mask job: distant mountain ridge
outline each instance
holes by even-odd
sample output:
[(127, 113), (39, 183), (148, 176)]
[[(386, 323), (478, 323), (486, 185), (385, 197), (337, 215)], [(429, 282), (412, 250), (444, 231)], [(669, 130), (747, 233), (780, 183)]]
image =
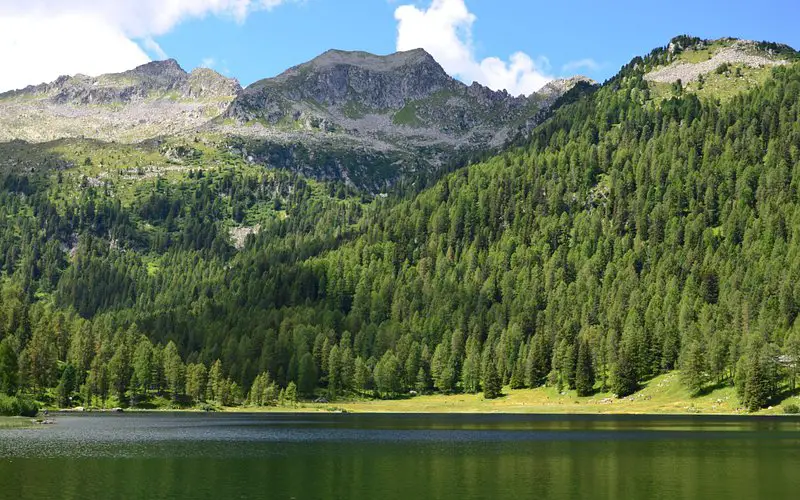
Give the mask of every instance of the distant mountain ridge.
[(381, 186), (409, 172), (436, 169), (457, 156), (499, 147), (536, 124), (556, 99), (579, 82), (595, 83), (580, 77), (550, 83), (541, 93), (517, 97), (473, 83), (470, 87), (448, 75), (427, 51), (420, 49), (383, 56), (366, 53), (330, 50), (310, 61), (291, 68), (276, 77), (260, 80), (243, 90), (238, 82), (203, 67), (188, 73), (174, 60), (152, 62), (122, 73), (92, 77), (78, 75), (0, 95), (0, 141), (23, 140), (36, 143), (68, 138), (85, 138), (132, 143), (168, 136), (211, 134), (252, 161), (289, 168), (320, 177), (340, 179), (362, 185)]
[(209, 69), (199, 68), (187, 74), (174, 59), (149, 63), (123, 73), (102, 75), (96, 78), (83, 75), (63, 76), (52, 82), (0, 94), (0, 141), (19, 139), (31, 142), (43, 142), (66, 138), (90, 138), (107, 141), (136, 142), (154, 137), (182, 133), (196, 128), (223, 112), (242, 88), (237, 81), (223, 76)]

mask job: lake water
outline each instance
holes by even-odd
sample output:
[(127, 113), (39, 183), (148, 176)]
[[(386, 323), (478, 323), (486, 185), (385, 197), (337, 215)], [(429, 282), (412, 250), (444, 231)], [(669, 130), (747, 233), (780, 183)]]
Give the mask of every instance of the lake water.
[(288, 414), (96, 414), (56, 416), (57, 424), (33, 429), (0, 430), (0, 499), (152, 499), (185, 498), (210, 499), (506, 499), (800, 499), (800, 420), (780, 418), (714, 417), (428, 415)]

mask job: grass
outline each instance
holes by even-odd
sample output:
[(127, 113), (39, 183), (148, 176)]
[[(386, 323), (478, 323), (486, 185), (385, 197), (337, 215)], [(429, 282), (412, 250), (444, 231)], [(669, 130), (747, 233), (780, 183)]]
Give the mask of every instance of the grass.
[[(771, 67), (754, 68), (742, 65), (731, 65), (730, 70), (723, 74), (718, 74), (714, 71), (703, 75), (704, 82), (695, 81), (684, 83), (684, 92), (693, 93), (702, 98), (715, 99), (724, 102), (749, 89), (765, 83), (770, 76), (772, 71)], [(658, 103), (676, 96), (672, 88), (672, 83), (648, 82), (652, 102)], [(737, 68), (739, 72), (737, 77)]]
[(393, 116), (393, 123), (396, 125), (404, 125), (412, 127), (418, 127), (423, 125), (421, 121), (417, 116), (414, 104), (410, 103), (404, 107)]
[(0, 430), (7, 429), (24, 428), (32, 426), (30, 418), (18, 417), (6, 417), (0, 416)]
[[(505, 387), (501, 398), (486, 400), (482, 394), (433, 394), (387, 400), (362, 398), (337, 400), (324, 403), (301, 402), (279, 406), (255, 407), (246, 405), (230, 407), (214, 407), (215, 410), (230, 412), (283, 413), (290, 412), (305, 413), (336, 412), (359, 413), (497, 413), (520, 414), (689, 414), (724, 415), (750, 414), (739, 404), (735, 389), (727, 385), (710, 387), (700, 396), (692, 397), (681, 383), (678, 371), (656, 377), (644, 383), (638, 392), (626, 398), (616, 398), (609, 392), (600, 392), (588, 397), (578, 397), (574, 391), (559, 392), (553, 387), (513, 390)], [(176, 406), (169, 398), (153, 395), (144, 402), (125, 411), (203, 411), (205, 405), (193, 405), (187, 400)], [(800, 397), (792, 396), (752, 414), (759, 415), (785, 415), (784, 408), (792, 404), (800, 404)], [(28, 420), (0, 417), (0, 428), (15, 423), (25, 424)], [(110, 408), (121, 406), (114, 398), (110, 398), (103, 407)]]
[[(638, 392), (627, 398), (614, 398), (610, 392), (599, 392), (589, 397), (578, 397), (573, 390), (562, 393), (551, 387), (513, 390), (504, 388), (502, 397), (492, 400), (485, 400), (482, 394), (424, 395), (392, 400), (345, 400), (326, 403), (299, 403), (293, 407), (278, 407), (260, 408), (246, 407), (228, 408), (227, 411), (260, 412), (331, 412), (370, 413), (493, 413), (568, 414), (743, 414), (747, 413), (739, 404), (734, 387), (727, 386), (710, 388), (705, 394), (693, 398), (681, 384), (678, 372), (672, 372), (646, 381)], [(783, 406), (800, 402), (798, 397), (787, 398), (782, 404), (754, 413), (760, 415), (783, 415)]]

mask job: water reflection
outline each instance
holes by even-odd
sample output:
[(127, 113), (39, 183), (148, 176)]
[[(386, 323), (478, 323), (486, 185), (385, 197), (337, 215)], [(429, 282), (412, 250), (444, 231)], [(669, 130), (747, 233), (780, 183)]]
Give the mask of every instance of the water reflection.
[(447, 415), (114, 415), (58, 417), (58, 425), (37, 430), (0, 430), (0, 498), (312, 498), (399, 499), (556, 498), (703, 498), (794, 498), (800, 484), (800, 420), (723, 417), (505, 416)]

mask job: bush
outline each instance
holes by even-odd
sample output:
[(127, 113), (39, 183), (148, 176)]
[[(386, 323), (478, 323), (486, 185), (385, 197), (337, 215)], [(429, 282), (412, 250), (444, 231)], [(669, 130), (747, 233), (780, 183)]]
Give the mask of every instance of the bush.
[(37, 404), (34, 400), (25, 398), (17, 397), (18, 402), (19, 414), (21, 416), (30, 417), (34, 417), (39, 413), (39, 408)]
[(9, 416), (19, 416), (34, 417), (39, 411), (38, 405), (32, 400), (26, 398), (10, 396), (0, 394), (0, 415)]
[(784, 406), (783, 410), (785, 414), (800, 414), (800, 408), (797, 404), (791, 403)]

